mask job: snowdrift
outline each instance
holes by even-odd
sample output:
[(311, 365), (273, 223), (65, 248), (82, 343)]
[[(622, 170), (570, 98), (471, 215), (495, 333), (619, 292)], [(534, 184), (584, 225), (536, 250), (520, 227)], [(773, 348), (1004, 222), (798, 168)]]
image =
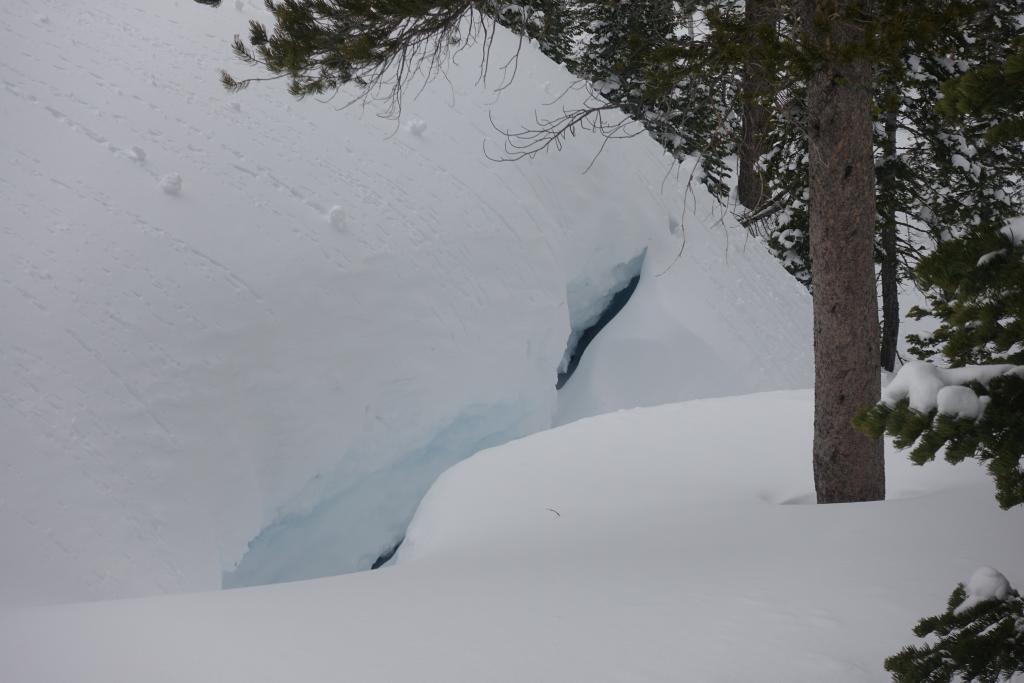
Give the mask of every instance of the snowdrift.
[[(513, 86), (497, 96), (498, 73), (481, 86), (473, 56), (405, 104), (403, 122), (381, 120), (373, 110), (292, 99), (276, 84), (229, 96), (216, 81), (219, 67), (235, 68), (227, 42), (252, 18), (268, 18), (259, 2), (227, 3), (215, 10), (189, 2), (11, 2), (0, 25), (0, 160), (0, 449), (0, 605), (123, 597), (276, 581), (363, 569), (401, 536), (423, 492), (442, 470), (482, 448), (548, 427), (555, 420), (653, 400), (809, 385), (808, 299), (763, 250), (711, 215), (704, 195), (686, 197), (656, 145), (642, 138), (610, 144), (586, 175), (601, 140), (581, 134), (561, 152), (510, 165), (487, 160), (502, 144), (488, 117), (513, 128), (567, 85), (567, 73), (526, 48)], [(570, 338), (594, 319), (613, 292), (635, 275), (646, 252), (642, 282), (630, 306), (645, 311), (641, 343), (606, 342), (618, 352), (597, 350), (559, 399), (554, 384)], [(494, 50), (510, 50), (511, 40), (501, 35)], [(683, 256), (659, 279), (683, 246)]]
[(912, 466), (901, 453), (887, 455), (890, 501), (822, 506), (803, 504), (812, 499), (810, 452), (812, 404), (809, 392), (784, 392), (690, 402), (603, 415), (534, 435), (479, 454), (446, 471), (422, 501), (394, 567), (326, 579), (218, 592), (21, 610), (0, 617), (0, 678), (28, 683), (62, 680), (104, 683), (123, 681), (441, 681), (460, 682), (669, 681), (883, 681), (882, 659), (912, 640), (910, 629), (920, 616), (940, 612), (952, 587), (983, 564), (1002, 569), (1015, 587), (1024, 583), (1023, 510), (999, 511), (988, 476), (974, 464)]

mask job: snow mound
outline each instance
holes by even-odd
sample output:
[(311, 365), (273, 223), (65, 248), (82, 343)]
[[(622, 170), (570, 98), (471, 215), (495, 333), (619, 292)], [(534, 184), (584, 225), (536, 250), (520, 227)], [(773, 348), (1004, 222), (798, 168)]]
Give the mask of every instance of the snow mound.
[(412, 135), (416, 137), (422, 137), (425, 133), (427, 129), (427, 124), (424, 120), (417, 118), (411, 118), (405, 125), (405, 129)]
[(937, 409), (941, 414), (970, 419), (977, 419), (983, 411), (984, 403), (970, 388), (962, 385), (976, 382), (987, 386), (992, 379), (1001, 375), (1021, 372), (1024, 367), (1010, 364), (996, 364), (968, 366), (957, 368), (943, 368), (924, 361), (913, 361), (903, 365), (882, 392), (882, 402), (891, 408), (904, 399), (909, 401), (910, 408), (925, 414)]
[(936, 399), (937, 413), (960, 419), (977, 420), (982, 414), (984, 404), (979, 396), (969, 387), (952, 385), (943, 387), (937, 392)]
[(971, 576), (965, 588), (967, 597), (953, 612), (959, 614), (964, 612), (978, 604), (990, 600), (1004, 600), (1009, 595), (1011, 588), (1009, 581), (1002, 573), (992, 567), (981, 566)]
[(330, 223), (335, 229), (342, 230), (346, 229), (346, 218), (344, 210), (339, 206), (336, 205), (331, 207), (328, 213), (328, 219)]
[[(250, 19), (269, 19), (260, 3), (224, 3), (218, 10), (190, 2), (53, 2), (41, 23), (36, 1), (9, 0), (0, 27), (0, 99), (6, 128), (19, 134), (0, 136), (0, 315), (12, 324), (0, 326), (0, 432), (5, 439), (0, 468), (0, 605), (92, 599), (181, 591), (278, 580), (366, 568), (400, 537), (419, 499), (439, 472), (478, 449), (549, 427), (557, 408), (556, 377), (574, 326), (623, 286), (624, 268), (646, 251), (660, 264), (680, 246), (663, 238), (671, 217), (684, 215), (684, 193), (665, 179), (669, 164), (655, 143), (640, 138), (609, 145), (585, 175), (603, 140), (582, 133), (562, 151), (517, 164), (493, 164), (481, 151), (501, 146), (488, 115), (509, 128), (532, 121), (543, 83), (560, 92), (569, 74), (526, 47), (513, 85), (499, 95), (478, 83), (477, 60), (467, 59), (406, 105), (410, 135), (368, 110), (295, 100), (274, 85), (230, 95), (217, 82), (218, 68), (238, 69), (228, 42)], [(788, 330), (785, 319), (807, 306), (807, 298), (789, 294), (773, 302), (777, 343), (741, 348), (783, 386), (807, 368), (806, 356), (777, 353), (801, 342), (804, 329)], [(787, 293), (788, 276), (775, 265), (771, 282), (734, 268), (723, 301), (760, 288)], [(720, 259), (721, 242), (692, 236), (712, 228), (689, 222), (694, 261)], [(669, 307), (684, 322), (687, 307), (712, 293), (695, 283)], [(722, 375), (721, 355), (702, 359), (695, 386)], [(722, 307), (722, 335), (748, 324)], [(492, 51), (509, 55), (516, 43), (500, 33)], [(743, 389), (722, 378), (714, 390)]]
[(177, 173), (172, 173), (165, 174), (160, 180), (160, 186), (165, 193), (172, 196), (176, 196), (180, 194), (183, 186), (183, 178)]
[[(710, 510), (741, 510), (751, 506), (762, 509), (762, 515), (793, 515), (768, 506), (815, 501), (809, 450), (811, 442), (811, 391), (796, 391), (692, 401), (638, 410), (628, 410), (586, 419), (479, 453), (445, 472), (422, 501), (398, 557), (400, 563), (453, 549), (472, 549), (473, 553), (514, 552), (517, 541), (552, 532), (545, 509), (557, 509), (562, 517), (623, 518), (615, 527), (623, 531), (631, 525), (638, 495), (644, 498), (638, 514), (648, 515), (652, 508), (664, 509), (667, 517), (649, 531), (631, 531), (638, 543), (654, 543), (663, 526), (676, 527), (682, 517), (714, 534), (737, 532), (729, 522), (727, 531), (704, 521)], [(944, 463), (914, 466), (903, 453), (887, 453), (887, 499), (914, 498), (927, 491), (974, 487), (992, 497), (993, 490), (983, 468), (973, 463), (954, 467)], [(839, 506), (819, 507), (819, 523), (832, 516)], [(871, 515), (869, 503), (857, 514)], [(993, 499), (983, 507), (998, 509)], [(558, 543), (574, 543), (568, 536)], [(939, 523), (928, 522), (938, 533)]]
[(988, 475), (977, 464), (911, 466), (903, 453), (886, 456), (892, 501), (828, 506), (794, 505), (812, 491), (810, 441), (813, 407), (809, 391), (695, 401), (597, 416), (482, 452), (445, 472), (424, 499), (393, 568), (318, 580), (219, 592), (23, 610), (0, 616), (0, 678), (24, 683), (138, 681), (360, 681), (477, 683), (659, 681), (824, 681), (847, 683), (887, 680), (882, 660), (913, 640), (911, 629), (919, 617), (941, 611), (952, 585), (975, 569), (979, 557), (1001, 567), (1024, 567), (1024, 547), (1019, 541), (1024, 509), (999, 510)]

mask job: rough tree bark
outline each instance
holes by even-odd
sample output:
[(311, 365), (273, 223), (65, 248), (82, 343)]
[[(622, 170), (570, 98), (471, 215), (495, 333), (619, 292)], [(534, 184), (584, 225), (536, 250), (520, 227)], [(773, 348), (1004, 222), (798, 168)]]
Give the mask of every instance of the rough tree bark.
[(800, 0), (801, 21), (811, 50), (821, 56), (808, 83), (809, 201), (810, 239), (814, 287), (813, 301), (814, 323), (815, 389), (813, 464), (818, 503), (879, 500), (884, 498), (884, 468), (881, 439), (871, 439), (853, 427), (853, 415), (879, 401), (880, 391), (878, 315), (873, 253), (876, 214), (872, 138), (872, 68), (866, 57), (849, 53), (863, 38), (863, 30), (846, 18), (849, 11), (862, 5), (855, 0)]
[(880, 223), (882, 258), (880, 271), (882, 301), (881, 367), (890, 372), (894, 371), (899, 333), (898, 268), (896, 206), (893, 200), (897, 159), (896, 139), (897, 123), (895, 112), (886, 112), (884, 122), (883, 163), (879, 170), (878, 178), (882, 196), (889, 199), (880, 207)]
[[(764, 178), (756, 169), (756, 162), (766, 150), (766, 137), (769, 130), (770, 114), (765, 102), (772, 95), (770, 75), (765, 68), (764, 61), (755, 54), (750, 54), (744, 65), (741, 89), (742, 115), (742, 138), (738, 149), (739, 169), (737, 188), (737, 198), (744, 207), (751, 211), (757, 210), (765, 198)], [(745, 8), (745, 20), (748, 32), (754, 35), (768, 34), (776, 29), (779, 9), (777, 0), (747, 0)]]

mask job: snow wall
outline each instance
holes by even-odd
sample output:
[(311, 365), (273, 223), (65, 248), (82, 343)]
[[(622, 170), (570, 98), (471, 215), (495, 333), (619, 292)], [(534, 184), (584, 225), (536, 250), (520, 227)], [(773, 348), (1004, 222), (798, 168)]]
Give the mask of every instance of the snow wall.
[[(759, 245), (751, 242), (699, 192), (684, 194), (679, 177), (654, 143), (643, 137), (610, 144), (586, 174), (602, 140), (582, 133), (561, 150), (516, 163), (490, 162), (503, 143), (487, 116), (508, 127), (526, 123), (571, 81), (565, 71), (526, 47), (513, 85), (497, 95), (500, 71), (479, 84), (477, 54), (468, 50), (449, 74), (406, 102), (401, 123), (380, 119), (373, 110), (291, 99), (278, 82), (231, 96), (218, 85), (217, 69), (239, 71), (227, 44), (249, 19), (269, 20), (260, 2), (235, 2), (213, 10), (186, 0), (147, 3), (10, 0), (0, 27), (0, 201), (0, 472), (0, 605), (111, 598), (285, 580), (363, 569), (400, 537), (422, 494), (441, 471), (478, 450), (587, 414), (664, 400), (810, 385), (809, 299)], [(634, 276), (642, 261), (643, 275), (633, 299), (595, 340), (561, 393), (554, 383), (570, 339), (595, 320), (610, 297)], [(501, 34), (491, 64), (515, 44)]]

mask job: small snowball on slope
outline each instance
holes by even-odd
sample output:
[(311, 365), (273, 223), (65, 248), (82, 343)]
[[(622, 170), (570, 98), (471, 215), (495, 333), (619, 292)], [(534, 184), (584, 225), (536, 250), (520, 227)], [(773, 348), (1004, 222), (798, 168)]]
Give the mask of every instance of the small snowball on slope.
[(406, 130), (411, 134), (417, 137), (422, 137), (427, 128), (427, 123), (421, 119), (417, 118), (412, 118), (406, 125)]
[(344, 230), (347, 226), (345, 213), (341, 206), (334, 205), (328, 212), (328, 217), (329, 221), (334, 228), (340, 231)]
[(668, 220), (668, 225), (669, 233), (673, 235), (678, 235), (681, 231), (682, 225), (680, 220), (673, 215), (670, 214)]
[(954, 614), (959, 614), (982, 602), (993, 599), (1004, 600), (1008, 595), (1011, 588), (1007, 578), (1001, 573), (995, 569), (987, 566), (982, 566), (973, 573), (966, 586), (967, 598), (954, 610)]
[(166, 194), (173, 196), (178, 196), (181, 192), (183, 180), (180, 174), (172, 172), (163, 176), (160, 181), (160, 186)]
[(971, 388), (963, 386), (952, 385), (941, 388), (937, 394), (937, 406), (939, 414), (951, 416), (957, 418), (975, 420), (979, 418), (981, 413), (981, 401)]
[(139, 162), (145, 161), (146, 157), (146, 153), (144, 149), (138, 146), (132, 145), (129, 151), (129, 157), (133, 160)]

